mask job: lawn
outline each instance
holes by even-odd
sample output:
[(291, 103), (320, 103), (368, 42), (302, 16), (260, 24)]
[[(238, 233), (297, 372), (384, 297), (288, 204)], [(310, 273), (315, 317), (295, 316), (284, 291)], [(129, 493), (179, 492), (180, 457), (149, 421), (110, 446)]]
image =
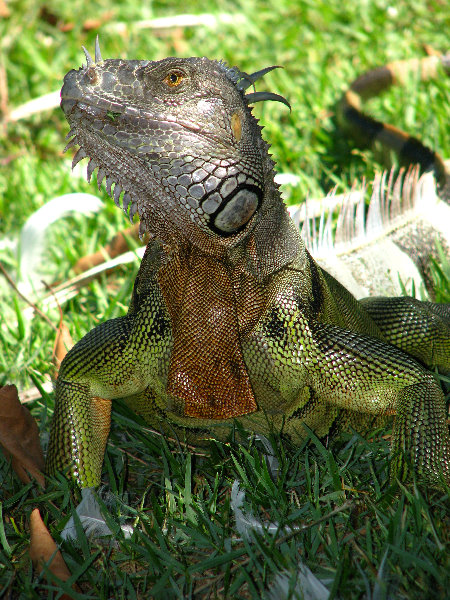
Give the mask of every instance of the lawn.
[[(63, 556), (80, 589), (73, 598), (298, 598), (298, 581), (310, 591), (304, 598), (448, 598), (450, 529), (448, 493), (389, 484), (389, 431), (374, 431), (369, 440), (348, 433), (329, 444), (314, 437), (300, 449), (275, 435), (270, 441), (279, 465), (275, 473), (271, 468), (260, 440), (250, 436), (248, 444), (211, 442), (207, 453), (176, 445), (153, 433), (117, 401), (105, 462), (103, 497), (110, 524), (116, 531), (116, 544), (104, 545), (82, 539), (79, 546), (62, 542)], [(282, 65), (256, 86), (286, 96), (293, 110), (273, 102), (255, 106), (279, 172), (299, 175), (300, 184), (285, 191), (289, 203), (301, 203), (306, 196), (319, 197), (336, 185), (341, 191), (382, 168), (370, 150), (356, 150), (337, 128), (333, 112), (342, 92), (358, 74), (391, 61), (425, 55), (425, 48), (447, 51), (450, 14), (444, 1), (352, 2), (292, 0), (232, 2), (212, 0), (207, 7), (201, 2), (107, 2), (103, 0), (37, 3), (31, 0), (0, 4), (0, 117), (28, 101), (59, 89), (66, 72), (84, 62), (82, 44), (93, 53), (95, 37), (99, 33), (104, 58), (160, 59), (169, 56), (209, 56), (251, 73), (268, 65)], [(79, 258), (95, 251), (128, 223), (103, 190), (70, 173), (71, 152), (62, 154), (68, 127), (60, 108), (50, 108), (22, 119), (0, 124), (0, 263), (16, 282), (20, 277), (16, 243), (26, 219), (49, 200), (66, 193), (85, 192), (103, 199), (104, 208), (92, 215), (72, 214), (54, 223), (46, 233), (42, 272), (53, 285), (73, 278), (72, 268)], [(30, 512), (37, 506), (56, 541), (81, 493), (64, 479), (50, 481), (44, 493), (36, 484), (23, 485), (15, 476), (8, 461), (0, 457), (0, 598), (55, 598), (60, 584), (33, 571), (28, 553)], [(42, 392), (26, 404), (38, 423), (45, 448), (53, 406), (53, 395), (46, 385), (54, 367), (51, 359), (60, 313), (56, 306), (39, 305), (44, 315), (30, 313), (27, 302), (0, 277), (0, 385), (15, 383), (21, 392), (35, 386)], [(370, 113), (409, 132), (449, 159), (449, 78), (395, 89), (370, 102)], [(97, 324), (126, 312), (139, 262), (137, 258), (83, 287), (60, 309), (72, 337), (76, 341)], [(240, 509), (268, 526), (243, 536), (231, 490), (235, 481), (245, 496)], [(176, 22), (150, 28), (149, 21), (183, 14), (198, 15), (210, 15), (188, 25)], [(118, 526), (124, 521), (134, 523), (134, 536), (124, 539)], [(284, 574), (284, 597), (278, 587), (279, 575)]]

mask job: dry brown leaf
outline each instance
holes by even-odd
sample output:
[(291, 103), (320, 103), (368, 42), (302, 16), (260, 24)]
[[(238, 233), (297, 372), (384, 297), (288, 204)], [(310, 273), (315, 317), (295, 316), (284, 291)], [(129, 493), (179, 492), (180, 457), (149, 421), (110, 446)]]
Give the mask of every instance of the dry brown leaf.
[(83, 22), (83, 30), (88, 31), (94, 29), (98, 29), (105, 23), (109, 21), (114, 17), (115, 12), (113, 9), (108, 11), (104, 11), (98, 18), (92, 19), (88, 19)]
[(56, 375), (59, 370), (62, 361), (65, 356), (69, 350), (73, 347), (74, 343), (68, 328), (65, 324), (61, 318), (59, 325), (57, 333), (53, 350), (53, 354), (52, 359), (56, 369)]
[(70, 22), (62, 23), (57, 27), (59, 28), (61, 32), (70, 32), (74, 29), (75, 25), (76, 24), (72, 21), (68, 21)]
[[(37, 508), (32, 511), (30, 519), (30, 530), (31, 536), (29, 553), (35, 570), (41, 572), (44, 565), (53, 557), (48, 567), (51, 573), (63, 581), (67, 581), (71, 575), (63, 558), (61, 553), (57, 548), (56, 544), (42, 520), (39, 510)], [(63, 594), (60, 600), (71, 600), (74, 596), (67, 594)], [(80, 591), (76, 584), (72, 586), (75, 591)]]
[(113, 258), (128, 251), (129, 249), (128, 237), (137, 240), (139, 239), (139, 222), (133, 226), (122, 231), (115, 235), (111, 241), (103, 248), (97, 252), (90, 255), (85, 256), (78, 260), (74, 267), (75, 273), (81, 273), (93, 267), (103, 263), (108, 257), (112, 259)]
[(6, 124), (6, 120), (8, 117), (9, 110), (8, 99), (8, 86), (6, 69), (2, 61), (0, 64), (0, 116), (3, 119), (2, 128), (5, 135), (7, 130)]
[(189, 45), (188, 47), (188, 42), (185, 35), (185, 30), (179, 26), (172, 31), (172, 42), (177, 54), (186, 55), (188, 51)]
[(7, 3), (3, 0), (0, 0), (0, 18), (6, 18), (10, 16), (10, 11), (6, 4)]
[(31, 415), (28, 409), (20, 403), (16, 386), (8, 385), (0, 388), (0, 443), (7, 457), (12, 457), (12, 467), (22, 482), (26, 483), (30, 481), (28, 473), (32, 475), (43, 488), (45, 484), (43, 473), (44, 467), (44, 457), (40, 443), (38, 427), (35, 420)]
[(71, 31), (75, 27), (75, 23), (71, 21), (64, 22), (61, 17), (58, 13), (50, 9), (47, 5), (43, 5), (40, 11), (39, 18), (50, 25), (57, 28), (61, 31), (66, 32)]
[(437, 56), (441, 57), (442, 55), (442, 53), (434, 48), (434, 47), (428, 44), (424, 44), (423, 46), (425, 51), (428, 56)]

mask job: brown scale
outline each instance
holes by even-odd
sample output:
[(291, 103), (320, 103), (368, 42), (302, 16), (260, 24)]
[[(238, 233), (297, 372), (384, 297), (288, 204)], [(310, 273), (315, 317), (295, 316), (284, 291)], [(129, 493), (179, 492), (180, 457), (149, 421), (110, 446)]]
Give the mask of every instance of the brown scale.
[[(255, 412), (258, 408), (242, 353), (241, 336), (250, 331), (264, 312), (266, 302), (262, 284), (258, 284), (254, 279), (231, 268), (226, 262), (208, 255), (191, 246), (180, 250), (158, 273), (158, 279), (171, 318), (174, 341), (167, 382), (167, 393), (184, 402), (184, 415), (189, 417), (215, 419), (228, 419)], [(245, 307), (240, 301), (241, 289), (247, 290), (243, 296), (246, 300)], [(252, 301), (249, 303), (249, 285), (253, 286)]]

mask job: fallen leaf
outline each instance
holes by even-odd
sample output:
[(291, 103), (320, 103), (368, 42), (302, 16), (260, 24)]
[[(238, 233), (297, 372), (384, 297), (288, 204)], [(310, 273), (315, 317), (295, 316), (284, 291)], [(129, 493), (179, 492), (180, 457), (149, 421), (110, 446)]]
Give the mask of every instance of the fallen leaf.
[(73, 30), (75, 26), (75, 23), (72, 21), (68, 21), (70, 22), (63, 23), (58, 26), (61, 32), (69, 32)]
[(104, 262), (108, 257), (112, 259), (119, 255), (124, 253), (130, 249), (130, 245), (127, 238), (131, 238), (135, 240), (139, 240), (139, 222), (137, 224), (116, 234), (106, 246), (97, 252), (83, 257), (77, 261), (74, 267), (75, 273), (81, 273)]
[(434, 48), (434, 47), (428, 44), (424, 44), (423, 46), (425, 51), (428, 56), (437, 56), (441, 57), (442, 55), (442, 53)]
[(69, 350), (73, 347), (74, 343), (71, 336), (68, 328), (65, 324), (61, 318), (58, 329), (53, 350), (53, 362), (56, 369), (56, 373), (58, 372), (62, 361), (65, 356)]
[[(63, 581), (66, 581), (72, 576), (56, 544), (45, 525), (40, 515), (39, 508), (32, 511), (30, 519), (30, 533), (31, 535), (29, 552), (35, 571), (41, 572), (46, 563), (51, 573)], [(74, 597), (66, 593), (59, 597), (62, 600), (70, 600)], [(71, 587), (76, 591), (80, 591), (78, 586), (75, 584)]]
[(66, 32), (71, 31), (75, 27), (75, 23), (71, 21), (65, 22), (62, 19), (60, 15), (54, 12), (45, 5), (40, 10), (39, 18), (44, 21), (50, 25), (57, 28), (61, 31)]
[(6, 4), (7, 3), (3, 0), (0, 0), (0, 18), (6, 18), (10, 16), (10, 11)]
[(110, 10), (102, 13), (98, 18), (92, 19), (88, 19), (83, 22), (83, 30), (88, 31), (94, 29), (98, 29), (105, 23), (109, 21), (114, 17), (115, 11)]
[(28, 472), (36, 479), (41, 486), (46, 486), (43, 474), (44, 466), (44, 457), (39, 438), (39, 431), (35, 420), (31, 415), (28, 409), (20, 403), (17, 389), (15, 385), (8, 385), (0, 388), (0, 444), (3, 448), (5, 455), (12, 458), (12, 467), (22, 482), (27, 484), (30, 480)]
[(47, 5), (43, 5), (40, 10), (39, 13), (39, 18), (46, 22), (47, 23), (52, 26), (56, 26), (60, 20), (58, 15), (55, 12), (51, 11)]

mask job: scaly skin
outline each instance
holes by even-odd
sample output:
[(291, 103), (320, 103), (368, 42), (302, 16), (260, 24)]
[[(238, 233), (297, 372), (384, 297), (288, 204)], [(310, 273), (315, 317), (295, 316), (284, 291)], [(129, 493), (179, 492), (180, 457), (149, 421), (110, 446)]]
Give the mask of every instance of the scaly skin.
[(56, 406), (47, 461), (48, 473), (69, 467), (81, 487), (98, 486), (109, 427), (111, 400), (122, 397), (155, 428), (198, 444), (210, 436), (225, 437), (237, 417), (247, 429), (264, 432), (277, 429), (298, 442), (305, 435), (304, 423), (322, 437), (337, 428), (350, 425), (362, 430), (377, 417), (395, 414), (392, 477), (408, 478), (411, 467), (422, 480), (434, 485), (450, 481), (450, 448), (442, 391), (425, 365), (450, 370), (450, 309), (408, 299), (375, 298), (357, 302), (349, 292), (314, 262), (289, 218), (273, 179), (273, 163), (247, 103), (280, 97), (243, 93), (263, 72), (249, 76), (204, 58), (145, 61), (102, 60), (97, 51), (95, 64), (88, 56), (88, 66), (67, 74), (62, 91), (62, 107), (72, 127), (73, 142), (81, 148), (74, 161), (90, 156), (89, 173), (99, 167), (99, 184), (106, 174), (109, 191), (114, 181), (116, 202), (124, 191), (124, 207), (139, 213), (142, 225), (153, 236), (140, 266), (128, 315), (101, 324), (85, 336), (64, 358), (56, 385)]

